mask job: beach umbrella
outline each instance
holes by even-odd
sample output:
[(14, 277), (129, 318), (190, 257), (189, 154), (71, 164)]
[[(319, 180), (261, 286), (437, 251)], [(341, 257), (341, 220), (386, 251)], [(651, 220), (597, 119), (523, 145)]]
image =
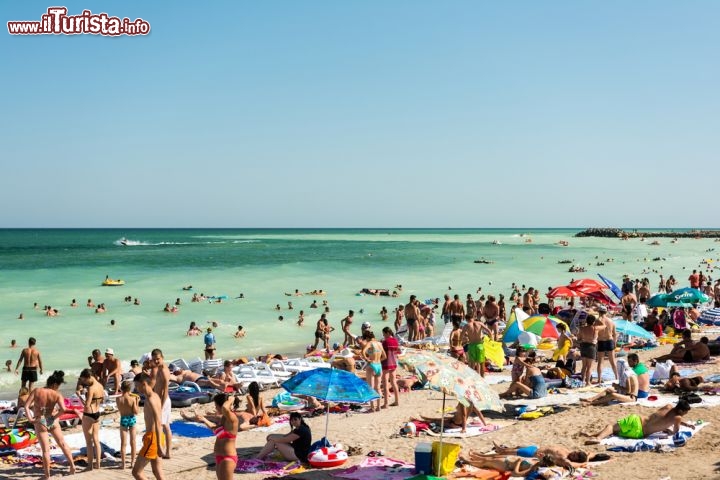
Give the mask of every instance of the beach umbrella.
[(698, 319), (698, 322), (707, 325), (720, 325), (720, 308), (714, 308), (703, 311)]
[(522, 322), (525, 331), (533, 333), (542, 338), (558, 338), (559, 336), (556, 326), (561, 320), (555, 317), (542, 315), (533, 315)]
[(668, 302), (671, 301), (667, 298), (668, 294), (656, 294), (648, 300), (646, 305), (649, 307), (666, 307)]
[(684, 303), (693, 304), (705, 303), (709, 301), (709, 297), (697, 289), (686, 287), (674, 291), (666, 295), (668, 302)]
[(548, 298), (565, 297), (576, 297), (585, 296), (585, 293), (570, 288), (566, 286), (559, 286), (555, 287), (546, 294)]
[[(282, 387), (292, 394), (298, 394), (305, 395), (329, 402), (357, 403), (362, 404), (378, 399), (380, 395), (365, 382), (354, 374), (346, 371), (333, 368), (318, 368), (299, 373), (282, 383)], [(328, 403), (326, 415), (325, 438), (327, 435), (329, 416), (329, 403)]]
[(518, 308), (514, 308), (511, 312), (503, 334), (502, 342), (507, 343), (512, 343), (517, 340), (519, 335), (524, 329), (522, 323), (523, 320), (530, 317), (525, 312)]
[(618, 299), (621, 299), (623, 295), (621, 289), (613, 282), (607, 278), (600, 274), (598, 274), (601, 280), (602, 280)]
[(613, 319), (616, 327), (616, 332), (624, 334), (630, 336), (638, 337), (648, 339), (655, 339), (655, 335), (653, 333), (646, 330), (638, 324), (628, 321), (618, 317)]
[(616, 304), (611, 298), (604, 293), (599, 291), (594, 292), (587, 293), (587, 297), (609, 306), (615, 306)]
[(594, 279), (588, 278), (572, 281), (568, 286), (568, 288), (587, 294), (593, 292), (598, 292), (604, 290), (608, 288), (605, 284)]
[[(399, 363), (409, 370), (414, 371), (425, 385), (430, 388), (443, 393), (442, 413), (440, 439), (440, 451), (442, 452), (445, 404), (446, 395), (451, 395), (466, 407), (474, 406), (478, 411), (486, 410), (503, 411), (503, 405), (497, 393), (490, 387), (482, 376), (466, 364), (447, 355), (425, 350), (416, 350), (408, 349), (404, 355), (398, 358)], [(438, 472), (441, 459), (438, 454)]]

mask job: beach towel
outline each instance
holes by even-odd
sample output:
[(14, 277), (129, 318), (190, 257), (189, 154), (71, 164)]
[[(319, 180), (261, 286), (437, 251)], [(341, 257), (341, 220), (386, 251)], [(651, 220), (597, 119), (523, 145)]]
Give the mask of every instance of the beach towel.
[(254, 459), (239, 459), (234, 472), (241, 473), (258, 473), (268, 475), (285, 475), (300, 466), (299, 462), (278, 461)]
[(170, 423), (171, 431), (173, 435), (177, 435), (182, 437), (195, 438), (213, 437), (213, 432), (208, 427), (201, 423), (193, 422), (188, 422), (181, 420), (176, 420)]
[(289, 414), (284, 414), (273, 418), (273, 424), (268, 426), (262, 427), (258, 427), (252, 430), (259, 432), (275, 432), (283, 429), (287, 429), (289, 425)]
[[(473, 437), (499, 430), (501, 427), (498, 425), (487, 424), (489, 425), (480, 425), (474, 426), (468, 425), (464, 434), (459, 427), (451, 428), (446, 428), (442, 436), (452, 438), (466, 438)], [(436, 433), (429, 429), (424, 432), (432, 436), (440, 437), (440, 433)]]
[(486, 383), (490, 385), (498, 384), (503, 383), (509, 383), (513, 380), (510, 375), (501, 375), (487, 374), (484, 378)]
[[(100, 443), (105, 445), (108, 450), (120, 451), (120, 436), (118, 428), (101, 428), (99, 431), (99, 437)], [(78, 453), (86, 447), (85, 439), (83, 433), (79, 432), (80, 433), (69, 434), (64, 436), (65, 443), (68, 445), (72, 453)], [(142, 433), (136, 435), (135, 443), (138, 448), (142, 445)], [(142, 427), (136, 430), (142, 432), (143, 428)]]
[[(675, 405), (678, 401), (679, 397), (675, 394), (663, 393), (657, 393), (653, 392), (648, 398), (639, 399), (635, 402), (630, 402), (622, 403), (622, 405), (638, 405), (657, 408), (667, 405)], [(720, 396), (714, 395), (702, 395), (702, 392), (697, 392), (702, 400), (700, 403), (693, 403), (691, 408), (710, 408), (720, 406)]]
[(412, 476), (414, 472), (414, 465), (403, 461), (384, 457), (366, 457), (359, 465), (353, 466), (345, 470), (333, 474), (334, 477), (344, 478), (354, 480), (375, 480), (381, 478), (387, 480), (402, 480)]
[[(608, 450), (629, 452), (642, 451), (650, 451), (654, 450), (658, 447), (666, 447), (675, 448), (675, 442), (672, 435), (656, 433), (642, 439), (628, 439), (615, 436), (611, 436), (602, 440), (600, 444), (612, 447), (618, 447), (618, 449), (610, 449)], [(695, 430), (682, 426), (679, 433), (688, 440), (697, 435), (698, 432), (711, 423), (705, 422), (695, 426)]]

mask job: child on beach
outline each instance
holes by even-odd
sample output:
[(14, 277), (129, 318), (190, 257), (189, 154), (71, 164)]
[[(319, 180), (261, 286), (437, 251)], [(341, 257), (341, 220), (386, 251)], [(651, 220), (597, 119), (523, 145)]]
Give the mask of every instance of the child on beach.
[(124, 381), (121, 386), (121, 395), (116, 401), (119, 412), (121, 416), (120, 421), (120, 435), (121, 445), (120, 449), (121, 455), (121, 469), (125, 469), (126, 447), (128, 436), (130, 440), (130, 451), (131, 457), (130, 464), (130, 468), (133, 469), (136, 452), (136, 447), (135, 443), (136, 433), (136, 416), (139, 412), (139, 397), (131, 393), (132, 381)]

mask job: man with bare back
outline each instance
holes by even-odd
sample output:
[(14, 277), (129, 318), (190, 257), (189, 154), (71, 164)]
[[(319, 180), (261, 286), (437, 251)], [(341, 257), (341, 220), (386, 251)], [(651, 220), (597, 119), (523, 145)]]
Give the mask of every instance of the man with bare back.
[(145, 480), (145, 476), (143, 470), (149, 462), (156, 480), (163, 480), (162, 462), (163, 454), (163, 444), (161, 420), (162, 401), (160, 397), (154, 390), (151, 384), (152, 378), (144, 372), (137, 375), (133, 380), (136, 386), (136, 390), (146, 397), (143, 409), (146, 431), (143, 437), (143, 445), (135, 461), (135, 464), (132, 470), (133, 477), (137, 480)]
[(468, 322), (463, 329), (461, 335), (463, 340), (467, 345), (467, 357), (470, 368), (474, 369), (484, 377), (485, 371), (485, 355), (483, 339), (484, 339), (484, 333), (492, 334), (485, 324), (478, 320), (473, 318), (468, 318)]
[(419, 335), (419, 326), (418, 322), (420, 318), (420, 312), (417, 303), (416, 295), (411, 295), (409, 303), (405, 305), (404, 312), (408, 329), (408, 341), (414, 341), (418, 339)]
[(40, 352), (35, 348), (36, 340), (34, 337), (30, 337), (28, 341), (28, 346), (22, 350), (16, 366), (15, 373), (17, 375), (19, 371), (20, 364), (23, 363), (21, 379), (21, 387), (25, 388), (27, 383), (28, 385), (27, 389), (32, 390), (33, 384), (38, 380), (38, 368), (41, 375), (43, 373), (42, 360), (41, 362)]

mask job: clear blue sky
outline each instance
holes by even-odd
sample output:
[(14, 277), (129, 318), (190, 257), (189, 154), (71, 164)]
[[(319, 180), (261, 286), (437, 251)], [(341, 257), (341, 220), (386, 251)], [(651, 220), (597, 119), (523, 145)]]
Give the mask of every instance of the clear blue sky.
[(148, 20), (153, 31), (147, 37), (58, 36), (10, 36), (5, 25), (8, 20), (37, 20), (53, 2), (2, 2), (0, 133), (2, 227), (388, 227), (719, 226), (718, 201), (720, 122), (720, 3), (715, 1), (336, 1), (86, 2), (56, 2), (78, 15), (83, 9)]

